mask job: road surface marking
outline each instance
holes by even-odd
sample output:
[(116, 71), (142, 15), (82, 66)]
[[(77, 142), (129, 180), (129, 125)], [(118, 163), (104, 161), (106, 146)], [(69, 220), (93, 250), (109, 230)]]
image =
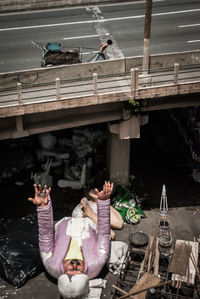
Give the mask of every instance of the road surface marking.
[[(93, 7), (88, 7), (87, 6), (86, 11), (91, 14), (93, 18), (97, 20), (97, 24), (96, 22), (94, 25), (96, 32), (98, 35), (101, 42), (107, 40), (109, 35), (111, 40), (112, 39), (113, 44), (106, 49), (106, 53), (109, 58), (109, 59), (124, 58), (123, 52), (122, 51), (118, 45), (116, 40), (109, 32), (104, 22), (103, 23), (100, 21), (104, 20), (104, 17), (99, 7), (97, 6), (91, 6)], [(91, 60), (93, 59), (92, 57)]]
[[(76, 25), (91, 24), (98, 23), (102, 22), (101, 23), (116, 21), (126, 20), (131, 19), (136, 19), (143, 18), (146, 16), (144, 15), (140, 15), (136, 16), (120, 17), (106, 19), (91, 20), (85, 21), (69, 22), (64, 23), (48, 24), (31, 26), (19, 27), (6, 28), (2, 28), (1, 27), (0, 32), (9, 31), (19, 30), (32, 29), (42, 28), (53, 27), (63, 26)], [(199, 9), (186, 10), (169, 12), (158, 13), (152, 14), (153, 17), (158, 16), (170, 15), (177, 14), (188, 13), (192, 12), (196, 12), (200, 11), (200, 7)]]
[(187, 25), (180, 25), (177, 27), (181, 28), (192, 27), (200, 26), (200, 24), (189, 24)]
[(79, 36), (73, 37), (61, 38), (61, 40), (66, 40), (77, 39), (88, 38), (99, 37), (99, 35), (87, 35), (83, 36)]
[(200, 42), (200, 40), (193, 40), (189, 41), (186, 42), (190, 43), (193, 43)]

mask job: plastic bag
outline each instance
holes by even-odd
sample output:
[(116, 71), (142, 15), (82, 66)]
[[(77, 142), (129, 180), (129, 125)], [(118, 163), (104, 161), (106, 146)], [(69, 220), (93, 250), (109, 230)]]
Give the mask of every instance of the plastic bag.
[(138, 205), (136, 205), (136, 199), (135, 201), (134, 196), (137, 197), (137, 196), (133, 194), (128, 190), (128, 191), (122, 187), (123, 186), (118, 185), (116, 191), (116, 196), (112, 205), (120, 214), (124, 222), (126, 222), (134, 224), (138, 223), (141, 219), (141, 217), (146, 217), (146, 215)]
[(22, 287), (27, 280), (32, 277), (40, 273), (43, 269), (42, 262), (40, 256), (39, 249), (38, 236), (38, 232), (37, 215), (28, 215), (22, 218), (14, 220), (6, 219), (0, 219), (0, 228), (1, 226), (0, 235), (0, 275), (2, 278), (18, 288)]

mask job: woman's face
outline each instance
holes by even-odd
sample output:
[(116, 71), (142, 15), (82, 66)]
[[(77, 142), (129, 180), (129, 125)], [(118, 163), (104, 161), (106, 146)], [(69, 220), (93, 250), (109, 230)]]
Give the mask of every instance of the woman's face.
[(63, 262), (64, 268), (64, 273), (71, 276), (75, 276), (73, 275), (84, 273), (84, 261), (75, 259), (70, 259), (72, 260), (67, 260)]

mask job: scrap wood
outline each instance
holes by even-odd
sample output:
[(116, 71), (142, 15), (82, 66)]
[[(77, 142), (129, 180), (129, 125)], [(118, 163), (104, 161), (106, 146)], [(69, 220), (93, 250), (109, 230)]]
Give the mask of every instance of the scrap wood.
[(149, 238), (147, 247), (145, 252), (145, 256), (143, 262), (143, 271), (146, 272), (147, 264), (149, 258), (151, 243), (151, 235), (149, 235)]
[[(190, 285), (194, 285), (195, 281), (196, 270), (195, 266), (192, 261), (191, 256), (190, 254), (189, 259), (189, 266), (187, 270), (186, 275), (183, 276), (181, 275), (181, 282), (184, 282), (190, 284)], [(195, 264), (197, 265), (198, 259), (198, 251), (199, 243), (197, 242), (188, 241), (187, 244), (192, 247), (192, 252), (193, 252)], [(180, 278), (180, 277), (179, 273), (174, 273), (173, 272), (171, 281), (178, 281)], [(183, 243), (185, 243), (186, 245), (186, 241), (184, 240), (177, 240), (176, 242), (180, 244)]]
[(192, 249), (192, 245), (191, 247), (189, 241), (188, 243), (191, 249), (191, 253), (190, 258), (194, 266), (199, 280), (200, 280), (200, 273), (197, 262), (195, 260), (194, 254)]
[(146, 272), (150, 272), (153, 266), (155, 267), (154, 273), (157, 277), (158, 276), (159, 260), (158, 240), (157, 237), (156, 237), (149, 235), (149, 239), (148, 244), (146, 249), (144, 258), (141, 264), (137, 279), (137, 283), (141, 277), (142, 274)]
[(154, 275), (157, 276), (158, 276), (159, 270), (159, 263), (160, 255), (158, 247), (159, 243), (158, 244), (158, 239), (157, 237), (156, 244), (155, 252), (154, 267)]
[(155, 259), (156, 252), (156, 248), (157, 238), (155, 237), (153, 237), (151, 249), (150, 249), (151, 251), (149, 260), (148, 267), (147, 271), (150, 272), (153, 266)]
[[(171, 281), (164, 281), (166, 282), (158, 283), (157, 283), (150, 285), (147, 287), (137, 290), (133, 290), (129, 292), (129, 293), (125, 295), (120, 297), (119, 299), (121, 299), (128, 298), (128, 297), (141, 299), (142, 298), (146, 298), (146, 294), (149, 289), (153, 288), (157, 288), (171, 283)], [(147, 274), (149, 273), (144, 273)], [(135, 297), (132, 297), (133, 296)]]
[[(114, 285), (111, 286), (123, 294), (128, 295), (129, 293)], [(131, 295), (127, 296), (130, 298), (136, 299)]]
[(149, 238), (148, 244), (145, 254), (144, 261), (143, 272), (150, 272), (154, 262), (156, 250), (156, 242), (157, 238), (153, 236), (150, 235)]
[(138, 282), (144, 272), (144, 259), (141, 264), (137, 278), (137, 281), (135, 282)]
[(154, 276), (147, 272), (145, 272), (141, 278), (139, 280), (133, 287), (130, 291), (128, 295), (125, 295), (120, 298), (126, 298), (130, 296), (131, 295), (135, 294), (134, 298), (137, 299), (144, 299), (146, 295), (148, 289), (154, 287), (154, 285), (158, 285), (160, 283), (160, 279), (158, 277)]
[(188, 269), (190, 253), (191, 251), (190, 246), (189, 246), (185, 243), (176, 242), (173, 254), (170, 265), (169, 270), (169, 272), (179, 274), (183, 276), (187, 274), (186, 273)]

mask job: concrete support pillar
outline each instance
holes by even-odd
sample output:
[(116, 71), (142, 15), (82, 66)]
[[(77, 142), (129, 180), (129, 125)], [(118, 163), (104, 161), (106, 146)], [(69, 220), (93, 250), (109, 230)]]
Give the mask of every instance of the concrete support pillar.
[(129, 182), (130, 160), (130, 139), (119, 139), (119, 135), (115, 134), (113, 134), (108, 131), (108, 160), (107, 158), (108, 163), (109, 179), (115, 183), (120, 184), (126, 186), (128, 186)]
[(15, 138), (20, 138), (24, 137), (29, 136), (29, 132), (24, 130), (23, 125), (23, 117), (21, 116), (17, 116), (16, 119), (16, 131), (12, 133), (12, 138), (17, 139)]

